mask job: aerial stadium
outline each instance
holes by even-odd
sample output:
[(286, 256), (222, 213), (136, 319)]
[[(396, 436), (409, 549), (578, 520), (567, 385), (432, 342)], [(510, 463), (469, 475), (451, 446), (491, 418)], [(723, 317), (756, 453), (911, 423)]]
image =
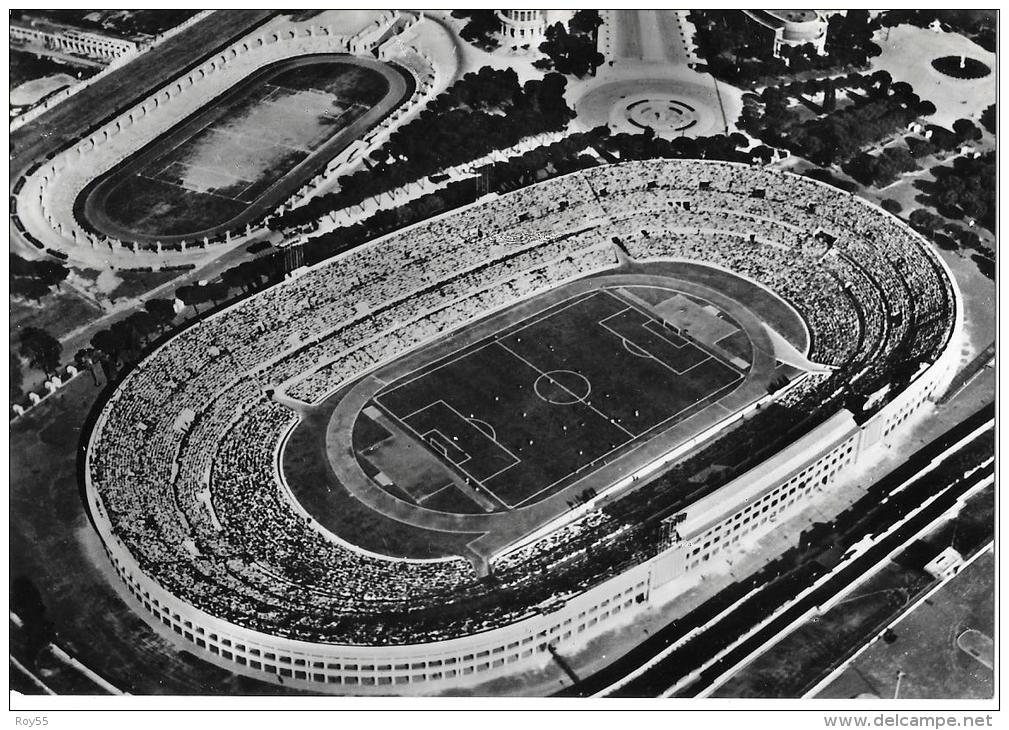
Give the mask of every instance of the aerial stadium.
[(259, 29), (194, 66), (155, 93), (116, 114), (65, 149), (33, 165), (14, 184), (17, 214), (12, 222), (20, 234), (39, 248), (54, 236), (76, 246), (107, 252), (137, 266), (145, 253), (155, 262), (187, 261), (196, 253), (227, 245), (264, 228), (270, 217), (312, 194), (337, 167), (360, 160), (365, 151), (442, 90), (454, 69), (439, 68), (444, 60), (432, 56), (431, 45), (438, 46), (440, 29), (420, 15), (395, 11), (367, 13), (356, 30), (309, 22), (287, 30)]
[(903, 222), (860, 199), (808, 178), (750, 165), (698, 160), (653, 160), (603, 164), (480, 201), (346, 251), (196, 322), (166, 342), (126, 375), (98, 410), (85, 453), (85, 493), (92, 520), (136, 610), (202, 658), (237, 673), (298, 689), (343, 694), (435, 694), (533, 670), (669, 601), (812, 502), (822, 500), (858, 460), (945, 389), (955, 369), (963, 320), (960, 295), (944, 262)]

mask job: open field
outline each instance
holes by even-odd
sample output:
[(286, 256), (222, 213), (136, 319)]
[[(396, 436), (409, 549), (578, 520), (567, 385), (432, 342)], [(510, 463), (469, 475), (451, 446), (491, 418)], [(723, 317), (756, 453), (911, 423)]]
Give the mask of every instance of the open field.
[(295, 190), (326, 161), (395, 108), (409, 91), (407, 77), (383, 63), (336, 54), (326, 54), (290, 59), (273, 64), (253, 74), (87, 187), (75, 206), (96, 227), (115, 238), (168, 241), (186, 237), (212, 237), (250, 222)]
[(825, 613), (816, 616), (733, 677), (714, 693), (714, 697), (756, 697), (797, 698), (831, 667), (831, 662), (878, 633), (894, 615), (905, 607), (934, 581), (921, 570), (907, 569), (890, 562), (887, 567)]
[(101, 311), (91, 302), (69, 287), (63, 287), (60, 291), (52, 293), (43, 298), (41, 303), (12, 300), (9, 304), (9, 332), (12, 344), (26, 327), (36, 327), (44, 329), (57, 338), (64, 336), (80, 324), (100, 315)]
[(995, 564), (992, 552), (987, 551), (896, 626), (894, 643), (878, 641), (854, 661), (850, 667), (819, 694), (817, 698), (846, 699), (866, 692), (888, 699), (894, 696), (898, 671), (904, 672), (900, 685), (900, 699), (977, 699), (993, 697), (995, 689), (993, 672), (957, 645), (957, 639), (965, 630), (979, 631), (988, 637), (994, 637), (994, 586)]

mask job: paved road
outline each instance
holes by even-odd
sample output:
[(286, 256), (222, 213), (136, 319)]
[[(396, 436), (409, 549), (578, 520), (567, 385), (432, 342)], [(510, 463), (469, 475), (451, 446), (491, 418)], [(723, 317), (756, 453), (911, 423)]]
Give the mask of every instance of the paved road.
[(622, 62), (669, 63), (676, 65), (686, 65), (690, 60), (686, 43), (685, 30), (680, 21), (676, 10), (646, 10), (619, 10), (613, 11), (615, 43), (615, 57)]
[(638, 10), (618, 10), (614, 12), (616, 44), (615, 55), (618, 59), (633, 59), (640, 60), (642, 56), (641, 33)]

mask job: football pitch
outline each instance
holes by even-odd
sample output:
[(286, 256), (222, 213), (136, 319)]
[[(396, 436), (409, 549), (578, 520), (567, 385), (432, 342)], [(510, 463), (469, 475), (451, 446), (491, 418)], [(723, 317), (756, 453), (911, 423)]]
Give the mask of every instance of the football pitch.
[(242, 227), (247, 214), (285, 197), (285, 193), (398, 105), (408, 87), (405, 77), (385, 64), (332, 54), (281, 62), (253, 74), (102, 178), (85, 193), (87, 215), (99, 227), (125, 238), (155, 238), (167, 242), (175, 237), (216, 235), (225, 227)]
[(703, 342), (622, 289), (600, 289), (557, 304), (528, 320), (500, 331), (462, 350), (406, 375), (376, 395), (375, 401), (390, 417), (471, 486), (507, 510), (547, 498), (624, 452), (630, 444), (642, 442), (715, 402), (741, 384), (747, 366), (710, 342)]

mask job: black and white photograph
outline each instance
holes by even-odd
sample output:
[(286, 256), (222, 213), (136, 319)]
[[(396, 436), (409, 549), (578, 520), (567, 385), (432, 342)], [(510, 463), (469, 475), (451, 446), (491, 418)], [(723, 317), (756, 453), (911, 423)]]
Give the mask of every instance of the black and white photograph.
[(998, 113), (998, 9), (83, 9), (9, 8), (9, 727), (211, 727), (240, 711), (273, 728), (279, 709), (683, 711), (687, 728), (711, 722), (776, 727), (996, 727), (998, 718), (996, 420)]

